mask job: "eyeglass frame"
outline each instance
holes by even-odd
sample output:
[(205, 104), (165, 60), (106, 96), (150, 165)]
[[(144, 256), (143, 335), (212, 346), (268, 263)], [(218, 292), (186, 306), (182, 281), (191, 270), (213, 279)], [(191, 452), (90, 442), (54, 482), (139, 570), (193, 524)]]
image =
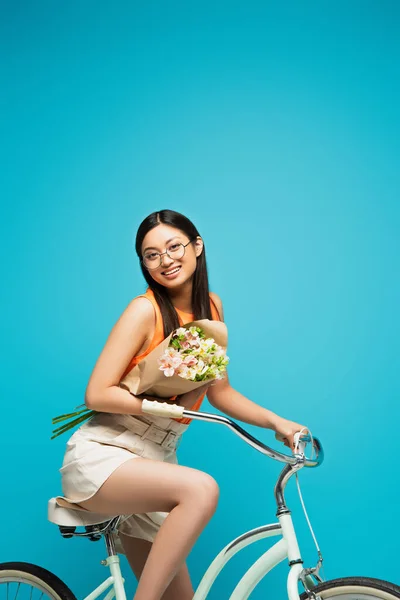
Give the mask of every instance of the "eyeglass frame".
[[(173, 260), (175, 260), (168, 253), (167, 249), (166, 251), (161, 253), (156, 252), (159, 256), (160, 261), (158, 266), (153, 268), (148, 268), (144, 261), (144, 256), (142, 256), (141, 261), (141, 262), (146, 269), (150, 271), (151, 270), (155, 270), (162, 266), (162, 256), (166, 255)], [(194, 238), (190, 240), (185, 244), (181, 242), (179, 242), (179, 246), (180, 245), (184, 248), (184, 252), (180, 258), (184, 258), (182, 257), (184, 256), (186, 251), (186, 247), (193, 242), (198, 238)]]

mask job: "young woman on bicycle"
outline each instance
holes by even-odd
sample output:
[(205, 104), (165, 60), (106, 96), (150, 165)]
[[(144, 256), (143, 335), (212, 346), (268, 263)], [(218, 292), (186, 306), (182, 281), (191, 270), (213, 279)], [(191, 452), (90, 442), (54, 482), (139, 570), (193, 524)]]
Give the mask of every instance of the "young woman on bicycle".
[[(185, 560), (198, 537), (214, 513), (218, 498), (218, 486), (214, 479), (204, 472), (178, 465), (176, 459), (176, 441), (188, 426), (188, 419), (172, 420), (144, 415), (141, 410), (142, 400), (118, 386), (122, 377), (168, 335), (173, 329), (191, 321), (205, 318), (223, 321), (222, 303), (217, 295), (209, 292), (204, 243), (193, 223), (180, 213), (168, 210), (151, 213), (139, 226), (136, 239), (136, 249), (144, 276), (149, 287), (145, 294), (132, 300), (114, 326), (94, 368), (87, 387), (85, 401), (87, 406), (99, 413), (75, 432), (69, 441), (61, 472), (64, 498), (94, 513), (127, 515), (118, 533), (123, 550), (139, 582), (134, 600), (190, 600), (194, 594)], [(231, 417), (255, 425), (274, 430), (287, 446), (293, 447), (293, 436), (303, 426), (287, 420), (256, 404), (231, 387), (226, 377), (213, 385), (182, 395), (176, 400), (180, 405), (197, 410), (206, 393), (211, 404)], [(164, 443), (169, 433), (173, 443)]]

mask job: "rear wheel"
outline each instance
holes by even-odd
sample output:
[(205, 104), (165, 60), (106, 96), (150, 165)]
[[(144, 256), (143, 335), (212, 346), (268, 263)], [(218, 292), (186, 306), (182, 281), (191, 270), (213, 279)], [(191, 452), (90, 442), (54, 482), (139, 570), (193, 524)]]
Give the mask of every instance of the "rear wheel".
[(65, 583), (55, 575), (46, 569), (30, 563), (16, 562), (8, 562), (6, 563), (0, 563), (0, 600), (42, 600), (44, 596), (52, 600), (76, 600), (75, 596)]
[[(400, 598), (400, 587), (386, 581), (376, 579), (359, 577), (351, 577), (347, 578), (342, 578), (329, 581), (320, 584), (311, 590), (315, 597), (322, 600), (393, 600)], [(305, 592), (300, 596), (300, 600), (307, 600), (314, 597)]]

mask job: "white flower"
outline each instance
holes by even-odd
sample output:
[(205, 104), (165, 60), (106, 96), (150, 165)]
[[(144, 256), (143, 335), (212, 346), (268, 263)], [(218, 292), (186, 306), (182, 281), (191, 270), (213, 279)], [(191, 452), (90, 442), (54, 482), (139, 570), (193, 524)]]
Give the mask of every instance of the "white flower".
[(194, 327), (190, 327), (189, 330), (190, 334), (194, 337), (198, 337), (199, 336), (199, 332), (195, 329), (197, 328), (193, 326)]
[(184, 364), (182, 364), (177, 370), (177, 374), (181, 377), (185, 379), (188, 379), (188, 372), (189, 368)]
[(223, 348), (221, 347), (217, 347), (217, 351), (216, 349), (215, 354), (216, 358), (219, 358), (224, 356), (225, 354), (225, 352)]
[(171, 377), (173, 376), (175, 372), (174, 368), (165, 368), (163, 371), (165, 376), (167, 377)]
[(190, 380), (194, 380), (196, 376), (196, 369), (194, 368), (188, 368), (186, 374), (186, 378)]
[(211, 338), (205, 338), (200, 340), (200, 348), (206, 352), (210, 350), (215, 343), (215, 341)]
[(175, 333), (176, 333), (177, 336), (184, 335), (185, 335), (185, 334), (187, 330), (186, 328), (182, 327), (181, 327), (177, 329)]

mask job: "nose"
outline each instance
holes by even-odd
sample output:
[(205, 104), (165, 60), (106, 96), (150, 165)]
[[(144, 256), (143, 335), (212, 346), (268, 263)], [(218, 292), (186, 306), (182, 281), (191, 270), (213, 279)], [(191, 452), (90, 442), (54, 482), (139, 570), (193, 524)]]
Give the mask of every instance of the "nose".
[(169, 267), (174, 261), (171, 257), (169, 257), (167, 253), (163, 253), (165, 254), (161, 255), (161, 266)]

